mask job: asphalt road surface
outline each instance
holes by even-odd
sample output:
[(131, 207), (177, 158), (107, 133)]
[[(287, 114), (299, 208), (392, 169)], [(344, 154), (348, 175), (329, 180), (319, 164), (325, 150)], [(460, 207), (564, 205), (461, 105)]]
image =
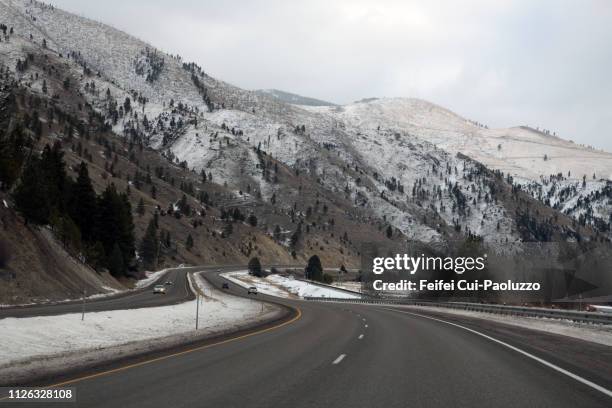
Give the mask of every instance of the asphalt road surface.
[[(77, 402), (50, 405), (72, 407), (355, 407), (611, 407), (612, 403), (610, 396), (518, 351), (476, 333), (482, 333), (528, 353), (604, 388), (612, 389), (612, 348), (555, 335), (470, 319), (417, 312), (403, 308), (282, 300), (300, 312), (292, 321), (274, 329), (177, 354), (104, 369), (96, 374), (74, 378), (62, 386), (76, 387)], [(204, 272), (211, 282), (219, 288), (223, 279), (214, 272)], [(230, 283), (229, 292), (246, 297), (246, 290)], [(17, 406), (50, 406), (43, 404), (21, 403)], [(259, 299), (272, 299), (258, 294)]]

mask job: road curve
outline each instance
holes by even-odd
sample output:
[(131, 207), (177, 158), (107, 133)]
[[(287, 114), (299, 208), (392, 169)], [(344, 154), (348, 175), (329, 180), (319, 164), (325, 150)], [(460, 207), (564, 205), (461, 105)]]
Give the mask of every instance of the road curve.
[[(300, 318), (281, 327), (220, 344), (148, 362), (143, 360), (133, 367), (114, 367), (114, 371), (83, 379), (76, 378), (65, 385), (77, 388), (77, 402), (63, 405), (67, 407), (191, 407), (195, 406), (226, 407), (445, 407), (610, 407), (612, 402), (610, 397), (499, 344), (460, 328), (396, 309), (376, 306), (322, 303), (282, 300), (284, 304), (300, 309)], [(562, 365), (577, 364), (571, 369), (598, 382), (607, 381), (608, 376), (599, 377), (590, 371), (611, 370), (612, 360), (608, 349), (584, 342), (570, 341), (566, 337), (520, 330), (501, 330), (498, 325), (482, 324), (478, 329), (521, 347), (535, 344), (529, 351)], [(566, 350), (565, 354), (579, 361), (566, 362), (541, 344), (554, 344), (558, 348), (580, 346), (581, 350)], [(586, 351), (599, 355), (599, 365), (592, 368), (580, 366)], [(204, 272), (211, 282), (218, 287), (224, 279), (213, 272)], [(244, 296), (244, 289), (230, 283), (230, 292)], [(20, 404), (20, 406), (42, 406), (38, 404)]]
[[(180, 303), (194, 298), (187, 279), (187, 274), (196, 271), (215, 271), (219, 269), (226, 271), (245, 268), (243, 267), (186, 267), (182, 268), (170, 268), (167, 272), (145, 287), (139, 289), (127, 291), (114, 295), (85, 300), (85, 312), (128, 309), (168, 305)], [(32, 305), (0, 308), (0, 319), (8, 317), (26, 317), (56, 315), (70, 313), (81, 313), (84, 302), (77, 300), (60, 303)], [(162, 283), (170, 281), (173, 285), (166, 285), (166, 295), (154, 294), (151, 289), (155, 284)]]

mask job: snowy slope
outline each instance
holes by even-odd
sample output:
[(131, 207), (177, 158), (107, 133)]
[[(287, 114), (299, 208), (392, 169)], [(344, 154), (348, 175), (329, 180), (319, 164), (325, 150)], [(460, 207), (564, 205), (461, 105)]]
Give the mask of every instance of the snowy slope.
[(550, 177), (543, 177), (538, 181), (518, 178), (513, 181), (533, 197), (560, 211), (573, 217), (582, 225), (590, 225), (596, 227), (600, 230), (610, 232), (610, 226), (612, 219), (612, 180), (592, 179), (585, 178), (581, 181), (561, 176)]
[(329, 102), (313, 98), (301, 96), (296, 94), (275, 89), (266, 89), (256, 91), (261, 94), (267, 94), (272, 96), (284, 102), (297, 105), (316, 106), (335, 106), (336, 104)]
[[(489, 129), (463, 118), (448, 110), (423, 100), (406, 98), (384, 98), (359, 102), (341, 107), (324, 107), (308, 108), (321, 112), (325, 112), (355, 128), (370, 129), (380, 128), (414, 135), (453, 153), (460, 152), (477, 160), (493, 169), (498, 169), (510, 174), (536, 180), (541, 176), (570, 172), (577, 178), (594, 173), (603, 178), (612, 178), (612, 154), (579, 145), (544, 132), (524, 126), (502, 129)], [(548, 160), (544, 160), (545, 154)]]
[(222, 274), (223, 277), (237, 284), (246, 288), (253, 286), (257, 287), (259, 292), (273, 296), (291, 298), (296, 296), (300, 298), (311, 297), (345, 298), (346, 299), (359, 298), (359, 295), (347, 293), (347, 292), (317, 285), (308, 282), (287, 277), (276, 274), (272, 274), (264, 278), (256, 277), (248, 274), (248, 271), (240, 271), (238, 272), (231, 272)]
[[(372, 99), (343, 106), (298, 106), (284, 102), (266, 93), (246, 91), (209, 77), (199, 65), (185, 63), (180, 57), (163, 53), (154, 47), (111, 27), (29, 0), (14, 1), (0, 0), (0, 21), (10, 21), (16, 28), (10, 42), (1, 45), (3, 61), (11, 68), (18, 57), (41, 45), (44, 36), (49, 52), (57, 52), (71, 68), (85, 97), (106, 119), (114, 131), (132, 141), (145, 143), (158, 150), (173, 162), (212, 176), (215, 182), (226, 185), (238, 194), (248, 189), (252, 195), (266, 201), (283, 190), (286, 197), (300, 197), (300, 186), (280, 185), (262, 174), (262, 153), (289, 166), (294, 172), (310, 176), (312, 182), (325, 188), (330, 198), (340, 197), (351, 202), (355, 209), (349, 216), (359, 221), (384, 228), (388, 224), (408, 238), (429, 242), (443, 242), (450, 228), (487, 237), (487, 241), (502, 243), (519, 241), (519, 235), (511, 214), (493, 197), (490, 180), (481, 175), (472, 161), (456, 156), (459, 152), (488, 166), (538, 183), (541, 176), (570, 171), (573, 177), (596, 174), (607, 178), (612, 172), (612, 155), (592, 150), (528, 128), (487, 129), (427, 101), (403, 98)], [(290, 212), (295, 200), (280, 200), (280, 211)], [(124, 108), (127, 97), (131, 99), (131, 109)], [(32, 87), (42, 86), (35, 79)]]

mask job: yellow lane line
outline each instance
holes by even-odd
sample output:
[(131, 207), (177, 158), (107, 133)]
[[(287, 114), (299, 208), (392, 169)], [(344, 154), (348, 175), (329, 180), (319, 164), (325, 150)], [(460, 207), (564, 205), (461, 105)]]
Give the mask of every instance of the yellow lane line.
[[(294, 322), (301, 318), (302, 314), (300, 307), (296, 307), (297, 314), (292, 319), (274, 326), (263, 329), (214, 343), (201, 346), (175, 353), (151, 359), (105, 371), (81, 377), (58, 383), (47, 386), (43, 388), (52, 387), (59, 387), (111, 374), (118, 372), (152, 363), (198, 351), (246, 338), (259, 334), (274, 330)], [(1, 401), (8, 397), (0, 398)]]

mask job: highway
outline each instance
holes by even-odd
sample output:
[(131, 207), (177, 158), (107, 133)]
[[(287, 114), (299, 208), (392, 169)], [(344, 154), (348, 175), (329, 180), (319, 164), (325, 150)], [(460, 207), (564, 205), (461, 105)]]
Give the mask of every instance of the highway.
[[(297, 314), (275, 328), (268, 326), (260, 331), (220, 340), (218, 344), (193, 345), (178, 351), (106, 367), (61, 380), (60, 386), (76, 387), (77, 402), (52, 405), (73, 407), (481, 407), (611, 407), (612, 398), (599, 390), (497, 342), (493, 338), (561, 368), (605, 389), (612, 388), (612, 348), (565, 337), (473, 319), (418, 312), (399, 307), (324, 303), (284, 300), (258, 295), (259, 299), (274, 301), (295, 308)], [(218, 288), (224, 280), (213, 269), (203, 273)], [(245, 289), (230, 283), (230, 292), (245, 297)], [(44, 406), (21, 402), (18, 406)]]
[[(115, 310), (158, 306), (174, 304), (193, 299), (194, 295), (189, 288), (187, 273), (195, 271), (217, 271), (217, 267), (188, 267), (184, 268), (172, 268), (165, 274), (155, 281), (145, 287), (138, 289), (104, 297), (100, 297), (86, 300), (85, 305), (86, 312), (93, 311)], [(13, 317), (26, 317), (46, 315), (53, 315), (71, 313), (81, 313), (83, 306), (83, 301), (78, 300), (52, 304), (22, 306), (5, 308), (0, 308), (0, 318)], [(169, 280), (174, 285), (165, 285), (167, 291), (165, 295), (152, 293), (152, 287), (156, 284), (162, 284)], [(223, 271), (235, 269), (231, 267), (223, 267)]]

